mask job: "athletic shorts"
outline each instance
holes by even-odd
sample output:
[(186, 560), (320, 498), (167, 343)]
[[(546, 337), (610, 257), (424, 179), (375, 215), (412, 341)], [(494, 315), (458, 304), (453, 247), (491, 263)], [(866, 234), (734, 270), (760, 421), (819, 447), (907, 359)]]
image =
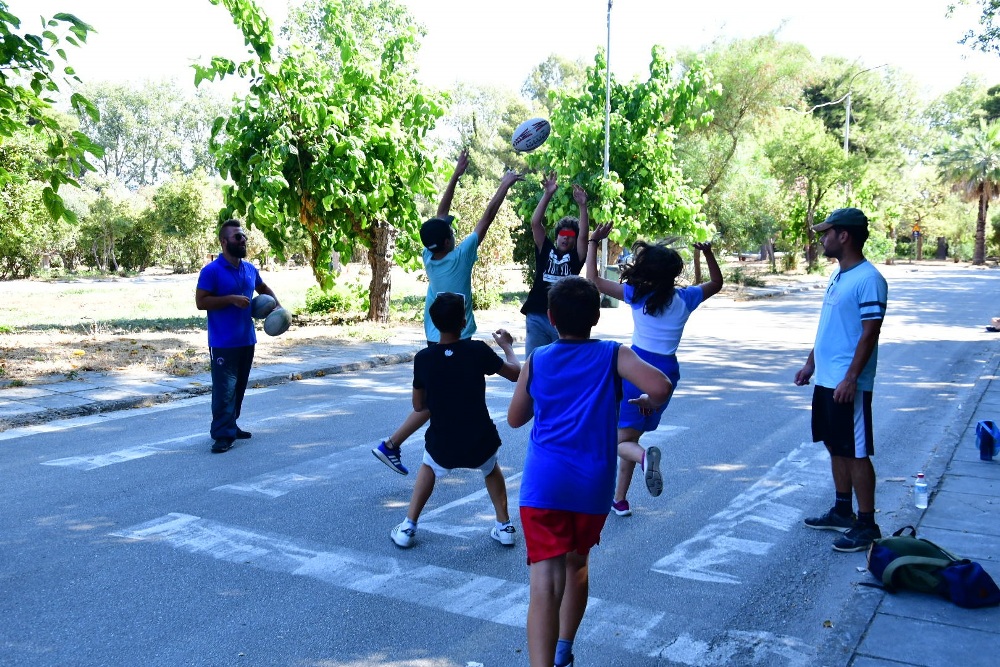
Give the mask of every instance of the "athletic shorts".
[(479, 470), (483, 473), (484, 477), (489, 475), (497, 465), (498, 461), (496, 452), (483, 464), (475, 468), (446, 468), (439, 465), (425, 449), (424, 452), (422, 462), (430, 467), (434, 473), (436, 477), (443, 477), (448, 475), (452, 470), (459, 469), (474, 469)]
[(521, 506), (520, 511), (521, 523), (526, 545), (528, 565), (574, 552), (582, 556), (588, 555), (592, 547), (599, 543), (601, 533), (608, 514), (595, 515), (563, 510), (546, 509)]
[[(639, 407), (627, 401), (637, 398), (643, 393), (633, 384), (624, 379), (622, 380), (623, 398), (620, 405), (618, 428), (629, 428), (644, 432), (651, 432), (656, 430), (659, 425), (661, 417), (667, 406), (669, 401), (658, 408), (653, 414), (646, 416), (641, 414)], [(676, 355), (667, 355), (650, 352), (637, 347), (631, 347), (638, 357), (663, 372), (671, 382), (675, 390), (680, 379), (679, 368)]]
[(836, 403), (833, 397), (834, 389), (816, 385), (814, 389), (812, 408), (812, 434), (814, 442), (823, 442), (833, 456), (857, 459), (867, 458), (874, 454), (872, 427), (872, 391), (856, 391), (854, 403)]

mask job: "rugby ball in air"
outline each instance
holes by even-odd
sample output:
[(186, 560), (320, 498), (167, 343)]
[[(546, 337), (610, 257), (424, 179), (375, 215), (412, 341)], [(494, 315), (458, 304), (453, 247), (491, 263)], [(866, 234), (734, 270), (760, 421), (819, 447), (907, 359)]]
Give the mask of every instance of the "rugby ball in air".
[(263, 326), (265, 333), (271, 336), (277, 336), (283, 334), (289, 327), (292, 321), (291, 314), (285, 309), (280, 307), (273, 310), (265, 318)]
[(276, 300), (271, 296), (267, 294), (259, 294), (251, 300), (251, 314), (254, 319), (263, 319), (275, 309), (276, 305)]
[(518, 125), (514, 132), (512, 139), (512, 144), (515, 150), (519, 152), (529, 152), (541, 146), (547, 139), (551, 131), (551, 125), (546, 119), (540, 118), (534, 118), (525, 121)]

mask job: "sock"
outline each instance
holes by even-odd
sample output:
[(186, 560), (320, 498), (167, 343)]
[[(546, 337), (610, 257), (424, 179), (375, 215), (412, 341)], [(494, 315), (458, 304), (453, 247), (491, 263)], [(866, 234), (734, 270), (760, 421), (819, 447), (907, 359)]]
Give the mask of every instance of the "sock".
[(495, 521), (496, 528), (501, 531), (506, 527), (512, 524), (510, 521), (505, 522)]
[(875, 512), (862, 512), (858, 511), (858, 522), (867, 525), (875, 525)]
[(836, 498), (834, 510), (836, 513), (842, 516), (849, 516), (853, 513), (852, 504), (852, 495), (849, 493), (836, 493)]
[(557, 666), (564, 665), (568, 665), (572, 657), (572, 650), (573, 640), (558, 639), (555, 656), (555, 663)]

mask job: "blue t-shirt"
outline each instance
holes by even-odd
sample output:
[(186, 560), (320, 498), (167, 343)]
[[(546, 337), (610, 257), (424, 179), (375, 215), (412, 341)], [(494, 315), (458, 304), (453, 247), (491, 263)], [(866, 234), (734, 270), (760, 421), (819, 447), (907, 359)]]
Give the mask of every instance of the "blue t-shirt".
[[(215, 260), (201, 269), (196, 288), (209, 292), (213, 296), (223, 296), (240, 294), (252, 299), (254, 292), (262, 283), (259, 273), (254, 265), (242, 259), (237, 267), (233, 267), (221, 253)], [(207, 311), (208, 346), (224, 348), (248, 346), (256, 344), (256, 336), (250, 307), (240, 308), (234, 305), (229, 305), (224, 308)]]
[(424, 322), (426, 339), (431, 342), (438, 342), (441, 334), (434, 325), (430, 316), (429, 309), (439, 292), (451, 292), (461, 294), (465, 297), (466, 325), (459, 337), (464, 339), (470, 337), (477, 331), (472, 306), (472, 268), (478, 256), (479, 238), (473, 233), (466, 237), (457, 247), (440, 259), (432, 259), (432, 252), (425, 248), (423, 252), (423, 260), (429, 283), (425, 303)]
[[(843, 380), (851, 364), (862, 333), (862, 321), (884, 318), (887, 307), (887, 282), (874, 266), (866, 260), (845, 271), (837, 270), (830, 278), (823, 303), (814, 347), (815, 381), (817, 385), (833, 389)], [(865, 391), (873, 391), (877, 362), (877, 345), (857, 381), (857, 389)]]
[(520, 506), (561, 510), (590, 514), (607, 514), (613, 499), (617, 466), (617, 433), (618, 403), (621, 397), (621, 379), (617, 372), (617, 361), (620, 344), (613, 341), (560, 339), (554, 343), (534, 350), (529, 360), (528, 392), (533, 400), (533, 424), (525, 460), (520, 490)]

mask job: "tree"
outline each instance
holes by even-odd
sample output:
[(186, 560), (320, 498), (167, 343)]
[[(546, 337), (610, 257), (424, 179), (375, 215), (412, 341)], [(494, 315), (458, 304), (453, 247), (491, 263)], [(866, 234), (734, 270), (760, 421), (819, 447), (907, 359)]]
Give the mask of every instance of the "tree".
[[(960, 4), (966, 5), (971, 4), (981, 4), (982, 11), (979, 21), (979, 31), (970, 29), (958, 42), (986, 53), (994, 53), (1000, 56), (1000, 0), (960, 0)], [(957, 5), (951, 4), (948, 8), (948, 14), (951, 15)]]
[(944, 152), (939, 161), (942, 178), (964, 194), (967, 199), (978, 202), (973, 265), (985, 264), (985, 241), (989, 202), (1000, 194), (1000, 120), (989, 123), (981, 122), (979, 128), (966, 130), (956, 143)]
[[(55, 97), (60, 91), (60, 86), (80, 81), (69, 64), (59, 66), (56, 59), (66, 62), (67, 58), (62, 42), (77, 46), (86, 40), (93, 27), (70, 14), (59, 13), (49, 20), (42, 19), (42, 34), (20, 33), (21, 20), (8, 11), (7, 3), (0, 0), (0, 143), (10, 140), (19, 132), (30, 131), (44, 137), (47, 145), (46, 158), (39, 175), (46, 184), (41, 191), (43, 202), (51, 217), (73, 219), (73, 213), (67, 209), (57, 191), (64, 183), (79, 187), (76, 178), (86, 169), (92, 168), (87, 159), (88, 154), (99, 156), (101, 151), (84, 133), (67, 127), (54, 110)], [(69, 101), (74, 110), (95, 119), (99, 116), (97, 110), (81, 93), (71, 93)], [(10, 174), (0, 164), (0, 188), (9, 180)], [(56, 31), (63, 28), (70, 33), (60, 36)]]
[(349, 253), (357, 240), (367, 246), (371, 271), (369, 319), (386, 322), (389, 314), (390, 268), (393, 261), (413, 264), (419, 255), (417, 197), (433, 195), (432, 166), (424, 141), (442, 111), (436, 101), (419, 87), (412, 66), (420, 32), (409, 13), (393, 0), (312, 0), (290, 15), (291, 44), (286, 51), (275, 53), (272, 24), (252, 0), (210, 0), (227, 8), (253, 52), (250, 60), (238, 64), (220, 57), (196, 69), (196, 82), (237, 73), (251, 77), (250, 93), (213, 126), (213, 150), (221, 174), (233, 182), (224, 188), (225, 215), (238, 214), (263, 231), (278, 254), (303, 231), (309, 240), (311, 265), (317, 281), (326, 288), (332, 284), (331, 264), (334, 252)]
[(566, 92), (572, 94), (579, 94), (587, 83), (587, 65), (582, 59), (570, 60), (552, 53), (547, 59), (535, 66), (523, 84), (521, 92), (524, 97), (536, 101), (547, 109), (551, 113), (555, 103), (556, 95), (560, 92)]
[[(586, 85), (582, 92), (560, 91), (551, 115), (552, 135), (543, 147), (527, 155), (528, 166), (540, 172), (557, 172), (563, 185), (552, 199), (548, 211), (553, 218), (577, 214), (569, 183), (579, 183), (588, 193), (593, 224), (615, 220), (615, 240), (620, 241), (644, 237), (685, 236), (704, 241), (709, 235), (701, 210), (702, 198), (686, 181), (673, 151), (678, 130), (710, 121), (708, 106), (714, 93), (708, 73), (696, 62), (675, 78), (672, 64), (659, 45), (652, 50), (649, 78), (620, 85), (612, 78), (611, 95), (609, 175), (604, 180), (603, 171), (606, 64), (603, 52), (597, 53), (594, 66), (588, 68)], [(538, 190), (521, 190), (525, 193), (518, 210), (523, 219), (529, 218), (540, 196)]]
[(847, 161), (840, 146), (826, 130), (821, 120), (813, 116), (787, 110), (782, 126), (765, 145), (765, 151), (771, 163), (774, 174), (781, 180), (803, 212), (798, 225), (790, 230), (793, 238), (806, 241), (806, 257), (810, 270), (816, 267), (818, 254), (816, 236), (811, 227), (815, 224), (817, 212), (823, 204), (831, 188), (844, 180)]
[(217, 241), (213, 223), (214, 215), (219, 209), (216, 192), (210, 185), (202, 172), (189, 176), (178, 174), (160, 185), (152, 197), (151, 204), (142, 217), (142, 221), (154, 237), (146, 240), (146, 247), (156, 243), (160, 245), (156, 259), (172, 266), (176, 273), (191, 272), (203, 265), (207, 253), (215, 250)]
[(94, 162), (101, 176), (118, 180), (131, 189), (157, 184), (174, 172), (190, 175), (196, 171), (214, 169), (214, 163), (208, 151), (212, 123), (227, 107), (201, 89), (192, 100), (172, 82), (146, 83), (137, 89), (127, 84), (99, 83), (86, 85), (82, 90), (100, 111), (100, 120), (95, 122), (84, 116), (80, 118), (83, 130), (104, 148), (104, 154)]

